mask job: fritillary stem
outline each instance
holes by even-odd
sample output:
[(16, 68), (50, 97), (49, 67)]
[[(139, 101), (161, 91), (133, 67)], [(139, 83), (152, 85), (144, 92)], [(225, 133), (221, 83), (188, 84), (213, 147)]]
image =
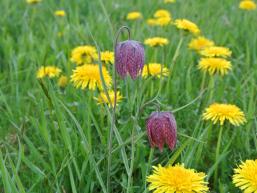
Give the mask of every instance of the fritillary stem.
[[(115, 126), (116, 120), (116, 114), (117, 96), (117, 83), (115, 63), (114, 62), (113, 75), (114, 93), (114, 101), (112, 107), (112, 118), (111, 127), (109, 133), (108, 148), (107, 173), (107, 192), (111, 192), (110, 190), (111, 174), (111, 170), (112, 152), (112, 145), (113, 131)], [(128, 33), (128, 38), (130, 41), (130, 29), (126, 26), (122, 26), (118, 31), (115, 38), (114, 48), (114, 52), (118, 43), (118, 40), (121, 33), (124, 29), (126, 29)], [(110, 104), (112, 104), (111, 102)]]
[(217, 144), (216, 151), (215, 162), (216, 166), (214, 176), (214, 184), (217, 184), (218, 170), (218, 162), (220, 151), (221, 142), (222, 138), (223, 129), (223, 125), (222, 125), (219, 131), (219, 134)]

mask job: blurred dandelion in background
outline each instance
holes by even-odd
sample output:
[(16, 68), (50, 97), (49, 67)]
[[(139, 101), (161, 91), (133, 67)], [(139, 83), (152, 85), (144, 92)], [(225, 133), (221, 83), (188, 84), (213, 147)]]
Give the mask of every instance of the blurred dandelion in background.
[(170, 41), (166, 38), (158, 37), (152, 37), (154, 38), (149, 38), (144, 41), (144, 44), (149, 46), (152, 47), (161, 47), (167, 45), (169, 42)]
[(39, 68), (37, 72), (37, 78), (41, 79), (42, 78), (47, 77), (51, 78), (58, 77), (60, 75), (61, 71), (61, 69), (57, 67), (53, 66), (43, 66)]
[(130, 12), (128, 13), (126, 18), (128, 19), (126, 20), (138, 20), (143, 18), (142, 14), (140, 13), (142, 12), (135, 11), (134, 12)]
[(170, 24), (171, 24), (172, 20), (171, 14), (168, 10), (162, 9), (158, 10), (154, 13), (154, 18), (151, 18), (147, 20), (147, 24), (151, 26), (166, 26)]
[(84, 45), (86, 46), (80, 46), (73, 49), (71, 55), (71, 61), (77, 64), (77, 65), (81, 65), (93, 62), (93, 61), (98, 59), (98, 56), (97, 51), (95, 47), (88, 45)]
[(64, 75), (62, 75), (58, 80), (58, 86), (62, 88), (65, 88), (67, 86), (68, 82), (68, 77)]
[[(99, 103), (97, 104), (106, 104), (110, 107), (113, 106), (114, 102), (114, 98), (116, 96), (114, 96), (115, 94), (113, 90), (109, 90), (108, 92), (110, 99), (110, 101), (109, 101), (107, 96), (105, 92), (101, 92), (97, 98), (94, 99)], [(116, 100), (117, 104), (121, 102), (122, 98), (123, 98), (119, 91), (117, 91), (117, 96)], [(111, 100), (111, 104), (110, 102)]]
[(160, 165), (156, 166), (153, 166), (153, 174), (148, 176), (147, 178), (147, 182), (149, 182), (149, 188), (150, 192), (151, 190), (155, 193), (203, 193), (208, 192), (209, 188), (208, 187), (208, 182), (205, 181), (206, 176), (205, 173), (195, 171), (194, 169), (189, 169), (185, 168), (183, 164), (178, 164), (174, 166), (168, 166), (164, 167)]
[(165, 67), (162, 67), (162, 64), (156, 63), (150, 63), (146, 65), (145, 65), (143, 69), (142, 76), (143, 77), (145, 78), (149, 76), (152, 76), (160, 78), (162, 76), (168, 76), (169, 74), (169, 69)]
[(244, 193), (253, 193), (257, 192), (257, 159), (255, 160), (246, 160), (245, 162), (241, 162), (241, 163), (238, 167), (234, 169), (233, 182), (234, 183), (236, 187), (240, 188)]
[(200, 37), (193, 38), (188, 45), (189, 48), (196, 51), (199, 51), (205, 48), (212, 46), (214, 46), (214, 42), (213, 41), (206, 38), (202, 36), (198, 36)]
[(194, 23), (186, 19), (176, 19), (175, 22), (175, 26), (179, 29), (187, 31), (195, 35), (199, 35), (201, 31), (200, 30), (198, 26)]
[(177, 1), (175, 0), (164, 0), (164, 3), (168, 4), (169, 3), (175, 3)]
[(235, 105), (229, 104), (223, 104), (215, 103), (206, 108), (204, 113), (203, 114), (203, 119), (206, 120), (211, 120), (215, 125), (218, 121), (220, 125), (223, 125), (226, 120), (230, 122), (232, 125), (237, 126), (242, 125), (247, 122), (246, 121), (245, 115), (243, 111), (241, 111), (241, 109)]
[(43, 0), (27, 0), (25, 1), (29, 4), (36, 4), (41, 2)]
[(226, 60), (227, 59), (219, 58), (202, 58), (199, 63), (198, 66), (198, 68), (204, 72), (209, 72), (210, 75), (214, 75), (216, 73), (221, 74), (222, 76), (228, 73), (228, 71), (232, 69), (232, 67), (231, 62)]
[[(84, 89), (88, 87), (88, 89), (92, 90), (96, 90), (96, 88), (100, 89), (101, 90), (103, 89), (103, 85), (102, 85), (99, 67), (98, 65), (90, 64), (84, 64), (86, 65), (76, 67), (76, 68), (71, 76), (71, 80), (76, 88), (79, 88)], [(112, 82), (111, 76), (110, 75), (106, 68), (104, 66), (102, 67), (103, 77), (107, 87), (110, 87)]]
[(62, 17), (66, 16), (66, 12), (63, 10), (56, 10), (54, 13), (55, 16)]
[(239, 8), (245, 10), (250, 10), (248, 11), (252, 10), (255, 10), (256, 8), (256, 3), (252, 0), (242, 0), (239, 5)]

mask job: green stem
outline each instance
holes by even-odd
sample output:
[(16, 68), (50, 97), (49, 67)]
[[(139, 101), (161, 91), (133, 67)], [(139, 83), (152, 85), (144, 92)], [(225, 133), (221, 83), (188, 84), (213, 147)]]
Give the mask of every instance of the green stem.
[(148, 158), (148, 162), (145, 174), (145, 178), (144, 182), (145, 190), (148, 188), (146, 187), (147, 185), (147, 180), (146, 179), (148, 175), (151, 164), (153, 157), (154, 152), (154, 148), (151, 148), (150, 153)]
[(215, 162), (216, 166), (214, 176), (214, 184), (217, 184), (218, 168), (218, 162), (220, 151), (221, 141), (223, 130), (223, 126), (221, 126), (219, 133), (217, 144), (216, 151)]

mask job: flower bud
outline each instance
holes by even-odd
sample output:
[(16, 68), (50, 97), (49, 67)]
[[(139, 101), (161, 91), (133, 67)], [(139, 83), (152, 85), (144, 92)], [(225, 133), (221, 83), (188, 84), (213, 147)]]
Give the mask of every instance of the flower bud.
[(115, 65), (117, 73), (123, 78), (128, 74), (130, 75), (132, 79), (134, 79), (139, 76), (140, 76), (144, 65), (144, 48), (142, 44), (140, 42), (132, 40), (128, 40), (126, 41), (120, 42), (116, 45), (115, 52)]
[(172, 150), (173, 150), (176, 144), (177, 133), (177, 129), (176, 122), (175, 118), (171, 112), (153, 112), (147, 120), (146, 124), (148, 137), (151, 147), (153, 147), (157, 146), (162, 152), (163, 148), (165, 142), (166, 143), (171, 151)]

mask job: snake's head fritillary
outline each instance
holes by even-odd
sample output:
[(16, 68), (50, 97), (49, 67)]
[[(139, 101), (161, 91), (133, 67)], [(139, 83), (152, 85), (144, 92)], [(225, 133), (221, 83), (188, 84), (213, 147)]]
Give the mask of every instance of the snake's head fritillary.
[(147, 120), (146, 124), (148, 137), (151, 146), (153, 147), (157, 146), (161, 152), (165, 143), (167, 144), (170, 150), (172, 150), (175, 148), (177, 136), (177, 129), (176, 122), (175, 118), (171, 112), (153, 112)]
[(115, 64), (117, 73), (123, 78), (128, 74), (130, 75), (132, 79), (134, 79), (141, 75), (144, 64), (145, 55), (144, 52), (144, 47), (140, 42), (132, 40), (126, 40), (128, 41), (119, 42), (116, 47), (115, 50)]

